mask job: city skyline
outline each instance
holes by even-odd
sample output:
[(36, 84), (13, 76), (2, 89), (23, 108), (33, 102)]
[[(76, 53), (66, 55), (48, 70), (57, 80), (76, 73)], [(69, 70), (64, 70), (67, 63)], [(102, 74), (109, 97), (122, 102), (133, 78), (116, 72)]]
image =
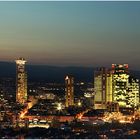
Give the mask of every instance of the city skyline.
[(130, 66), (136, 69), (140, 69), (138, 61), (140, 57), (139, 56), (139, 48), (140, 40), (139, 42), (140, 31), (139, 26), (140, 20), (139, 16), (140, 10), (140, 2), (70, 2), (49, 2), (0, 2), (0, 15), (1, 19), (0, 28), (1, 31), (0, 36), (0, 50), (1, 54), (0, 61), (12, 61), (20, 56), (22, 56), (27, 59), (29, 64), (43, 64), (47, 65), (68, 66), (92, 66), (94, 67), (102, 65), (105, 66), (109, 66), (113, 63), (129, 63)]

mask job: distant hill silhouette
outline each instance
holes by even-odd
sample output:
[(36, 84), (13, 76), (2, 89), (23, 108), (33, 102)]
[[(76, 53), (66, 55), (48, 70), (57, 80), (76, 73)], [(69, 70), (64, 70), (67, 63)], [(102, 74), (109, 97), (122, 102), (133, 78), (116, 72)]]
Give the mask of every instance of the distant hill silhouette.
[[(55, 82), (64, 82), (64, 77), (68, 74), (73, 75), (76, 81), (81, 81), (92, 82), (93, 80), (93, 74), (94, 70), (93, 68), (83, 67), (62, 67), (56, 66), (38, 65), (26, 65), (26, 69), (28, 74), (28, 80), (31, 81), (38, 81)], [(16, 72), (16, 64), (11, 62), (0, 62), (0, 76), (1, 78), (6, 77), (10, 77), (15, 78)]]
[(49, 82), (64, 82), (64, 79), (67, 74), (73, 75), (76, 81), (84, 81), (89, 82), (93, 81), (93, 68), (79, 67), (63, 67), (53, 66), (37, 65), (27, 65), (28, 76), (30, 80), (45, 80)]
[[(65, 75), (69, 74), (74, 76), (76, 82), (77, 81), (82, 81), (89, 82), (93, 82), (93, 77), (94, 69), (96, 68), (90, 67), (72, 67), (74, 66), (66, 67), (53, 66), (41, 65), (26, 65), (26, 69), (28, 74), (28, 80), (31, 81), (38, 81), (55, 82), (64, 82), (64, 79)], [(16, 64), (11, 62), (0, 62), (0, 78), (7, 77), (15, 78), (16, 72)], [(130, 73), (136, 77), (136, 78), (140, 79), (140, 71), (131, 70)]]

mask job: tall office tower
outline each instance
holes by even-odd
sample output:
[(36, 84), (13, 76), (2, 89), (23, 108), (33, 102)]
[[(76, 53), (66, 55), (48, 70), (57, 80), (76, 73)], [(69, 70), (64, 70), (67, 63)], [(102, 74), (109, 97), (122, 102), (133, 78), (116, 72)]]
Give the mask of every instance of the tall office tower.
[(139, 96), (139, 80), (137, 79), (131, 78), (133, 77), (129, 77), (129, 83), (127, 89), (127, 107), (134, 108), (138, 108), (140, 99)]
[(27, 101), (27, 74), (25, 70), (25, 66), (26, 60), (23, 58), (18, 58), (20, 59), (15, 60), (16, 64), (16, 102), (20, 102), (18, 103), (23, 104)]
[(103, 67), (98, 69), (94, 72), (94, 92), (95, 90), (94, 105), (95, 105), (94, 108), (97, 109), (105, 109), (106, 99), (106, 82), (107, 72), (106, 68)]
[(113, 86), (112, 84), (113, 96), (113, 102), (117, 102), (119, 105), (119, 107), (127, 107), (127, 92), (126, 90), (128, 86), (129, 79), (128, 68), (128, 64), (122, 64), (124, 65), (118, 64), (112, 64), (112, 68), (113, 78), (112, 82)]
[(113, 97), (112, 88), (112, 78), (113, 76), (111, 70), (108, 70), (106, 80), (106, 102), (108, 103), (113, 101)]
[(65, 84), (66, 88), (65, 87), (66, 99), (66, 107), (73, 106), (74, 104), (74, 78), (71, 76), (66, 76), (65, 80)]

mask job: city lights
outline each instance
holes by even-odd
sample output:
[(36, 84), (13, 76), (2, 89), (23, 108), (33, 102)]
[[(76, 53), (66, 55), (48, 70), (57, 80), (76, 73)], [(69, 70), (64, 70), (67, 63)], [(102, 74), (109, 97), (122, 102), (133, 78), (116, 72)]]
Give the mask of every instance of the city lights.
[(47, 139), (96, 139), (140, 139), (140, 66), (139, 62), (140, 58), (140, 2), (93, 2), (88, 1), (80, 2), (74, 1), (66, 2), (53, 0), (48, 2), (45, 0), (44, 2), (40, 1), (36, 2), (0, 2), (0, 69), (0, 139)]
[(16, 78), (16, 101), (20, 103), (20, 104), (24, 104), (27, 100), (27, 74), (25, 70), (25, 62), (26, 62), (24, 58), (18, 58), (20, 59), (16, 60), (15, 59), (17, 67), (16, 69), (17, 73)]
[[(35, 128), (42, 128), (46, 129), (53, 128), (64, 128), (62, 130), (71, 130), (70, 126), (67, 127), (66, 124), (68, 125), (81, 123), (83, 128), (87, 128), (85, 126), (90, 124), (90, 127), (99, 127), (107, 124), (110, 125), (114, 123), (118, 123), (122, 125), (133, 124), (136, 120), (140, 120), (139, 101), (139, 80), (131, 76), (128, 71), (128, 65), (123, 64), (119, 65), (113, 64), (111, 70), (104, 68), (100, 68), (95, 71), (93, 87), (85, 87), (82, 85), (86, 85), (86, 82), (78, 82), (74, 84), (74, 76), (66, 76), (64, 80), (65, 84), (42, 84), (38, 84), (38, 86), (31, 86), (28, 91), (30, 92), (27, 95), (27, 74), (25, 70), (25, 59), (21, 58), (22, 59), (16, 60), (16, 71), (17, 69), (16, 78), (16, 102), (13, 107), (17, 109), (15, 111), (11, 112), (12, 105), (9, 105), (8, 100), (5, 100), (3, 95), (0, 96), (2, 110), (4, 110), (0, 112), (0, 121), (3, 122), (6, 116), (11, 117), (8, 121), (12, 128), (18, 128), (19, 130), (22, 128), (26, 128), (30, 129)], [(79, 132), (87, 132), (82, 128), (78, 128), (78, 130), (75, 129), (76, 124), (72, 131), (79, 135)], [(77, 97), (75, 95), (75, 89), (76, 87), (76, 92), (81, 89), (82, 94)], [(138, 131), (133, 130), (128, 132), (129, 135), (134, 134)], [(100, 138), (105, 137), (107, 138), (107, 134), (105, 135), (99, 134)], [(3, 125), (3, 127), (9, 127), (6, 121)], [(109, 131), (115, 134), (115, 128)], [(55, 92), (62, 94), (60, 98)]]
[(82, 104), (79, 100), (78, 102), (78, 105), (79, 107), (83, 105)]
[(66, 89), (65, 87), (66, 97), (66, 107), (73, 106), (74, 104), (74, 78), (71, 76), (66, 76), (65, 81)]
[(58, 111), (62, 110), (62, 104), (61, 103), (57, 103), (57, 110), (60, 110)]

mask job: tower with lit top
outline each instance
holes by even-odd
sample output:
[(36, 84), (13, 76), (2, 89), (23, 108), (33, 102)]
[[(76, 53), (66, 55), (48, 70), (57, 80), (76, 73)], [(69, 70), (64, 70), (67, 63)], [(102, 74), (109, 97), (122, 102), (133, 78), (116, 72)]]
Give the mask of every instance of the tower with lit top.
[(73, 106), (74, 104), (74, 78), (71, 76), (66, 76), (65, 79), (65, 83), (66, 89), (65, 87), (66, 99), (66, 107)]
[(25, 70), (25, 63), (27, 62), (24, 58), (20, 58), (16, 60), (15, 59), (16, 65), (16, 102), (20, 102), (18, 103), (22, 104), (26, 103), (27, 99), (27, 74)]

